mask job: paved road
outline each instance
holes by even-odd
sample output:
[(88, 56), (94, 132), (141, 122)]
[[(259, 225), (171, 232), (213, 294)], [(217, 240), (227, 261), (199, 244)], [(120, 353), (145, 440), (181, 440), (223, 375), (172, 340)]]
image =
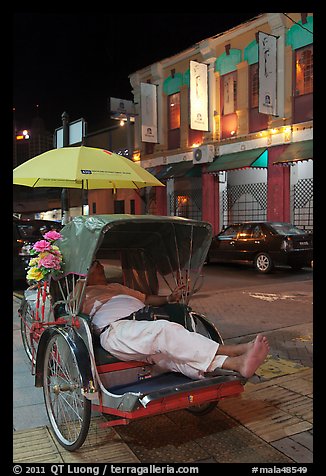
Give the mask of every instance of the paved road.
[(288, 267), (276, 267), (273, 272), (265, 275), (259, 273), (251, 266), (243, 264), (223, 263), (213, 263), (208, 265), (204, 265), (203, 270), (204, 280), (203, 289), (208, 292), (212, 290), (224, 290), (270, 284), (278, 288), (285, 282), (299, 282), (313, 279), (313, 273), (311, 268), (305, 268), (299, 271), (295, 271)]

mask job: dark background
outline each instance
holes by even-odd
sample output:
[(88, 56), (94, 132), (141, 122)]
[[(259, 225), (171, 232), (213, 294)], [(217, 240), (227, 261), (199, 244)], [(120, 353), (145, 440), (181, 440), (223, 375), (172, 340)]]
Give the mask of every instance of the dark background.
[(257, 16), (260, 13), (199, 13), (193, 14), (163, 13), (127, 15), (103, 13), (83, 13), (65, 14), (16, 12), (14, 16), (13, 61), (13, 105), (17, 127), (28, 127), (31, 120), (37, 115), (43, 118), (49, 132), (61, 126), (61, 113), (67, 110), (71, 121), (84, 117), (88, 123), (94, 124), (108, 118), (107, 100), (110, 96), (125, 99), (133, 99), (128, 75), (141, 68), (180, 52), (200, 41), (223, 32)]

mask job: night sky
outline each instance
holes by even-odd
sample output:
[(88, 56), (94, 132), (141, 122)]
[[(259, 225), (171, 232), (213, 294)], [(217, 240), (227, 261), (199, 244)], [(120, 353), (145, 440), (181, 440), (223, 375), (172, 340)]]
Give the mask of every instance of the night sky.
[(177, 53), (204, 39), (227, 30), (256, 16), (260, 12), (248, 13), (162, 14), (121, 15), (104, 13), (86, 13), (57, 15), (52, 13), (27, 13), (19, 12), (14, 15), (13, 90), (13, 104), (17, 126), (29, 127), (32, 118), (38, 115), (44, 119), (47, 130), (52, 131), (61, 125), (61, 113), (67, 110), (71, 121), (84, 117), (88, 123), (94, 125), (108, 118), (107, 101), (109, 97), (132, 99), (131, 88), (128, 75), (141, 68)]

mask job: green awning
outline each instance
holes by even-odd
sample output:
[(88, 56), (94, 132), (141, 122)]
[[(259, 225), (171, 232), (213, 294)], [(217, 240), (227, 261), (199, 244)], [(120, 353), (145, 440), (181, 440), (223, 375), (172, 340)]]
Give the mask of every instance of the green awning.
[(301, 161), (308, 160), (313, 160), (313, 140), (305, 140), (307, 141), (302, 141), (289, 144), (279, 157), (277, 161), (273, 162), (273, 164), (285, 165)]
[(187, 177), (201, 177), (201, 165), (194, 165), (192, 161), (184, 161), (180, 162), (169, 164), (162, 167), (158, 172), (154, 174), (159, 180), (165, 180), (170, 178)]
[(264, 147), (228, 154), (224, 154), (216, 158), (207, 168), (207, 172), (214, 172), (232, 170), (246, 168), (267, 168), (268, 164), (268, 149)]

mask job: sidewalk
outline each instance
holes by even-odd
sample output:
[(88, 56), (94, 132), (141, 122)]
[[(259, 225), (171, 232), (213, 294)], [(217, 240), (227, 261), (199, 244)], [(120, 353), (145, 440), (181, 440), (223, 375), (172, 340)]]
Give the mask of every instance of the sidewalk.
[[(53, 462), (171, 462), (238, 462), (265, 463), (290, 462), (307, 463), (312, 462), (312, 434), (313, 430), (312, 413), (312, 287), (310, 282), (287, 283), (280, 295), (275, 295), (273, 286), (263, 286), (254, 293), (247, 289), (216, 293), (208, 296), (200, 292), (193, 301), (193, 307), (202, 312), (217, 325), (226, 343), (246, 341), (261, 330), (268, 336), (272, 353), (257, 374), (246, 385), (245, 391), (241, 396), (223, 400), (213, 412), (199, 418), (185, 411), (161, 415), (135, 422), (123, 427), (100, 430), (95, 423), (101, 416), (93, 418), (93, 426), (83, 447), (75, 453), (67, 452), (57, 445), (49, 430), (49, 424), (43, 400), (43, 390), (34, 387), (34, 378), (30, 373), (29, 363), (21, 344), (19, 319), (16, 313), (20, 300), (14, 296), (13, 301), (14, 320), (13, 325), (14, 353), (13, 357), (14, 379), (14, 461)], [(299, 309), (294, 313), (294, 299)], [(257, 317), (253, 323), (252, 312)], [(286, 324), (282, 321), (286, 315)]]

